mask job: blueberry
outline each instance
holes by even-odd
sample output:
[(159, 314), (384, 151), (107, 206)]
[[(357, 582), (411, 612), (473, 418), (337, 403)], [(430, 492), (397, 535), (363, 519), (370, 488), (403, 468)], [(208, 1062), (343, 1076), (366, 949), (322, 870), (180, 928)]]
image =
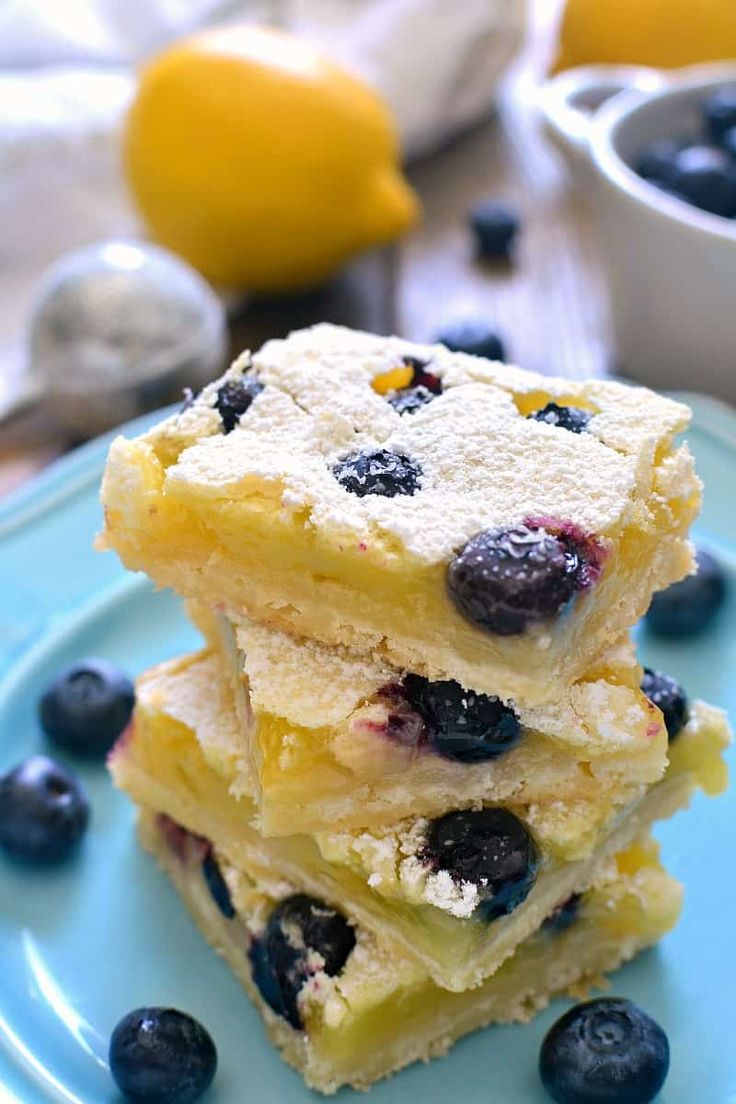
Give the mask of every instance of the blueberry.
[(714, 147), (699, 145), (684, 149), (676, 156), (670, 183), (677, 195), (699, 208), (711, 213), (727, 217), (736, 216), (736, 167), (725, 152)]
[(503, 202), (495, 200), (486, 200), (473, 208), (469, 215), (469, 221), (477, 242), (478, 254), (484, 258), (504, 258), (508, 257), (520, 229), (520, 220), (516, 211)]
[(543, 922), (542, 928), (549, 933), (557, 934), (568, 929), (576, 920), (579, 914), (582, 894), (573, 894), (553, 911)]
[(707, 129), (710, 136), (714, 141), (719, 142), (727, 131), (736, 126), (736, 87), (718, 89), (706, 99), (704, 106), (704, 115)]
[(210, 1034), (196, 1019), (173, 1008), (145, 1007), (131, 1012), (122, 1018), (115, 1028), (110, 1040), (109, 1059), (111, 1073), (120, 1091), (136, 1104), (190, 1104), (199, 1099), (213, 1081), (217, 1067), (217, 1051)]
[(240, 380), (228, 380), (218, 390), (215, 406), (220, 414), (225, 435), (234, 430), (242, 415), (246, 413), (254, 400), (263, 390), (263, 386), (254, 376), (244, 375)]
[(386, 737), (399, 746), (412, 750), (420, 749), (427, 744), (427, 729), (424, 719), (411, 703), (404, 685), (397, 683), (389, 683), (380, 688), (378, 698), (388, 708), (383, 730)]
[(0, 778), (0, 845), (10, 854), (21, 859), (39, 863), (63, 861), (77, 848), (88, 826), (90, 814), (88, 799), (80, 781), (70, 769), (44, 756), (32, 756)]
[(492, 360), (505, 361), (506, 353), (503, 341), (496, 331), (482, 319), (464, 319), (447, 325), (436, 336), (435, 340), (451, 351), (460, 352), (484, 357)]
[(698, 634), (710, 626), (725, 599), (727, 586), (725, 574), (715, 556), (700, 548), (697, 552), (697, 573), (654, 595), (646, 617), (647, 627), (657, 635), (665, 637), (685, 637)]
[(164, 813), (159, 813), (156, 817), (156, 824), (167, 845), (180, 861), (187, 863), (193, 860), (201, 863), (212, 850), (211, 842), (205, 838), (190, 831)]
[(384, 449), (380, 449), (372, 452), (357, 452), (349, 455), (333, 466), (332, 472), (337, 480), (347, 491), (360, 497), (368, 495), (378, 495), (389, 497), (400, 495), (413, 495), (420, 487), (422, 472), (421, 467), (407, 456)]
[(661, 710), (669, 740), (673, 740), (689, 720), (689, 706), (687, 697), (682, 687), (674, 678), (661, 672), (645, 667), (641, 685), (641, 689), (648, 699)]
[(633, 167), (635, 172), (640, 176), (655, 183), (669, 185), (673, 175), (676, 157), (689, 143), (681, 139), (663, 138), (652, 143), (641, 152), (634, 162)]
[(478, 887), (481, 915), (489, 921), (511, 912), (524, 901), (534, 884), (538, 864), (534, 843), (524, 824), (512, 813), (504, 808), (494, 807), (479, 810), (455, 811), (429, 823), (424, 847), (419, 857), (435, 871), (447, 871), (456, 883), (470, 883)]
[(736, 160), (736, 125), (725, 132), (721, 139), (721, 146), (732, 160)]
[[(253, 939), (248, 951), (252, 979), (263, 1001), (278, 1015), (283, 1017), (286, 1013), (279, 980), (276, 976), (271, 966), (268, 955), (266, 945), (263, 939)], [(295, 1001), (292, 1009), (293, 1015), (291, 1020), (292, 1026), (299, 1028), (301, 1021)]]
[(104, 757), (129, 723), (135, 702), (135, 690), (132, 682), (116, 665), (104, 659), (90, 658), (76, 663), (62, 671), (44, 693), (39, 704), (40, 722), (45, 732), (54, 743), (72, 753)]
[(667, 1037), (659, 1025), (634, 1003), (623, 998), (605, 997), (578, 1004), (556, 1021), (543, 1041), (540, 1053), (539, 1071), (544, 1088), (558, 1104), (648, 1104), (656, 1097), (663, 1085), (669, 1069), (669, 1046)]
[(477, 627), (498, 635), (513, 635), (521, 633), (533, 624), (555, 618), (561, 614), (580, 587), (585, 564), (583, 553), (572, 540), (552, 535), (543, 528), (520, 525), (512, 529), (483, 531), (471, 539), (448, 565), (447, 584), (449, 595), (459, 613)]
[(411, 368), (413, 373), (411, 381), (407, 386), (388, 395), (387, 400), (400, 415), (412, 414), (441, 394), (443, 389), (441, 379), (429, 370), (427, 362), (414, 357), (405, 356), (402, 361), (406, 366)]
[(400, 390), (389, 396), (387, 400), (400, 415), (410, 414), (414, 413), (433, 400), (437, 395), (421, 385)]
[(236, 916), (228, 886), (221, 872), (218, 864), (211, 850), (202, 861), (202, 872), (212, 897), (223, 915), (229, 920)]
[(303, 894), (296, 894), (281, 901), (270, 916), (266, 936), (266, 943), (272, 960), (286, 946), (303, 954), (306, 950), (316, 951), (322, 958), (324, 972), (331, 976), (339, 975), (355, 944), (355, 934), (353, 929), (340, 911), (321, 901)]
[(561, 428), (573, 433), (579, 434), (585, 431), (592, 417), (592, 413), (579, 408), (567, 406), (562, 406), (550, 401), (546, 406), (527, 416), (531, 419)]
[(425, 721), (430, 746), (445, 758), (467, 763), (478, 762), (494, 758), (515, 746), (521, 738), (521, 728), (517, 714), (496, 697), (465, 690), (457, 681), (430, 681), (413, 673), (404, 678), (404, 690), (410, 703)]
[(405, 356), (402, 362), (407, 366), (412, 368), (413, 374), (411, 382), (409, 386), (414, 387), (422, 386), (434, 395), (442, 393), (443, 388), (441, 378), (430, 370), (431, 366), (430, 362), (425, 361), (415, 357)]
[(317, 968), (313, 959), (315, 952), (321, 961), (318, 966), (331, 977), (340, 973), (355, 945), (355, 932), (341, 912), (322, 902), (303, 894), (296, 894), (279, 903), (269, 917), (263, 939), (255, 942), (250, 951), (253, 979), (266, 1003), (296, 1029), (303, 1027), (298, 1006), (298, 996), (306, 980)]
[(385, 723), (385, 736), (394, 743), (410, 750), (419, 749), (427, 743), (426, 727), (422, 717), (415, 711), (407, 707), (406, 709), (394, 709), (389, 713)]

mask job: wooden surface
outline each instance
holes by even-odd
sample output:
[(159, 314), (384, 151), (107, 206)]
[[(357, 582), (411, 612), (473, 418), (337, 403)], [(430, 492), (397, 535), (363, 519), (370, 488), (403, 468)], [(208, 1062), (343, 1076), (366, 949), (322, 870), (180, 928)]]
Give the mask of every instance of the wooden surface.
[[(425, 208), (422, 224), (399, 245), (360, 260), (326, 291), (296, 299), (250, 303), (231, 318), (232, 347), (235, 351), (319, 320), (329, 320), (386, 333), (396, 332), (413, 339), (430, 340), (444, 321), (462, 314), (479, 314), (492, 320), (505, 337), (510, 360), (539, 371), (573, 376), (599, 374), (606, 370), (607, 318), (599, 255), (583, 197), (576, 192), (564, 165), (542, 137), (533, 103), (532, 73), (527, 63), (510, 79), (495, 117), (427, 160), (413, 166), (409, 174)], [(17, 486), (72, 445), (54, 426), (51, 416), (37, 410), (0, 430), (0, 496)], [(518, 254), (512, 265), (483, 266), (473, 258), (473, 242), (466, 224), (466, 211), (475, 201), (488, 196), (503, 197), (519, 208), (523, 222)]]

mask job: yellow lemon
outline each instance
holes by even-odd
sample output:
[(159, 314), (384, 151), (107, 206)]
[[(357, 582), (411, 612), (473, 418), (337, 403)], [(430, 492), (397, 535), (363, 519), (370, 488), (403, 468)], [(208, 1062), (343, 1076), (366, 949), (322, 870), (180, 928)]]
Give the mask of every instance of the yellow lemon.
[(736, 2), (731, 0), (603, 0), (567, 0), (560, 27), (558, 55), (554, 67), (557, 71), (584, 64), (599, 63), (641, 64), (661, 68), (676, 68), (696, 62), (736, 58)]
[(397, 136), (389, 110), (367, 84), (331, 63), (309, 44), (285, 33), (249, 26), (216, 29), (180, 41), (156, 57), (144, 70), (124, 128), (124, 160), (129, 184), (152, 237), (184, 258), (215, 284), (264, 293), (306, 288), (322, 282), (354, 252), (391, 239), (407, 230), (417, 218), (419, 204), (399, 170)]

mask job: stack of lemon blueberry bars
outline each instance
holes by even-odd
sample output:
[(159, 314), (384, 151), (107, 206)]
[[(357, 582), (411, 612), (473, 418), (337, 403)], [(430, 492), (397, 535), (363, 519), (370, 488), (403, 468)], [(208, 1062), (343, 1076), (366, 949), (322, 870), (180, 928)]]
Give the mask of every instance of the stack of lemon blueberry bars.
[(721, 711), (687, 697), (674, 679), (639, 667), (628, 632), (658, 591), (693, 570), (688, 529), (699, 507), (700, 487), (687, 446), (676, 442), (690, 415), (680, 403), (614, 382), (557, 380), (467, 355), (322, 325), (267, 343), (142, 437), (113, 442), (103, 485), (104, 545), (183, 597), (206, 642), (202, 650), (167, 661), (139, 678), (135, 721), (111, 754), (112, 775), (139, 808), (140, 840), (158, 858), (207, 938), (226, 959), (260, 1011), (271, 1039), (311, 1086), (330, 1093), (345, 1083), (363, 1087), (409, 1063), (443, 1053), (461, 1035), (487, 1023), (526, 1020), (557, 994), (583, 991), (673, 926), (682, 889), (661, 867), (650, 826), (686, 806), (697, 786), (712, 794), (723, 788), (727, 726)]

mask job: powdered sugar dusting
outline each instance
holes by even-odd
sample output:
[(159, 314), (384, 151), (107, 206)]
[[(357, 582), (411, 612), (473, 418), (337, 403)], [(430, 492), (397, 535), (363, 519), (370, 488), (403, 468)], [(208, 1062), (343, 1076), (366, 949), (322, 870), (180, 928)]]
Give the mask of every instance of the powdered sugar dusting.
[[(341, 762), (353, 764), (376, 755), (389, 738), (393, 704), (382, 696), (383, 687), (400, 684), (405, 673), (379, 658), (290, 636), (240, 617), (235, 626), (241, 661), (250, 686), (250, 703), (255, 712), (280, 717), (299, 728), (335, 728), (335, 752)], [(624, 683), (634, 660), (633, 647), (630, 641), (618, 644), (597, 665), (606, 672), (595, 678), (580, 680), (568, 688), (562, 688), (557, 702), (533, 708), (509, 702), (519, 716), (522, 727), (542, 733), (559, 743), (590, 757), (632, 752), (644, 742), (664, 737), (662, 725), (649, 701), (638, 689)], [(405, 766), (411, 758), (394, 759)], [(347, 757), (348, 744), (356, 755)], [(662, 768), (665, 763), (663, 742)]]
[(283, 717), (298, 726), (319, 727), (338, 724), (391, 677), (391, 668), (383, 661), (353, 653), (341, 647), (328, 647), (306, 639), (299, 639), (240, 618), (235, 628), (237, 644), (248, 680), (251, 706), (255, 711)]
[(329, 861), (342, 863), (361, 870), (369, 887), (385, 897), (400, 899), (415, 905), (430, 905), (457, 918), (468, 918), (473, 914), (479, 900), (477, 887), (469, 883), (456, 883), (447, 871), (432, 872), (420, 856), (424, 846), (429, 822), (425, 817), (401, 823), (383, 831), (322, 833), (316, 837), (324, 857)]
[[(227, 436), (211, 435), (211, 393), (202, 396), (201, 437), (197, 438), (197, 403), (165, 432), (195, 441), (167, 471), (167, 492), (174, 496), (185, 487), (213, 497), (273, 497), (288, 514), (299, 514), (304, 525), (334, 542), (359, 548), (384, 561), (391, 558), (393, 541), (419, 560), (431, 563), (444, 562), (478, 530), (517, 524), (530, 515), (560, 518), (589, 534), (604, 537), (628, 521), (633, 499), (640, 493), (642, 451), (687, 423), (687, 408), (642, 390), (634, 407), (621, 384), (595, 382), (589, 385), (543, 377), (429, 346), (419, 346), (324, 325), (267, 343), (252, 359), (252, 370), (266, 386), (237, 428)], [(339, 485), (329, 469), (348, 452), (381, 448), (397, 451), (413, 458), (424, 472), (421, 490), (410, 497), (354, 496)], [(399, 364), (404, 355), (430, 361), (432, 372), (443, 381), (443, 393), (414, 414), (403, 418), (371, 386), (371, 380)], [(587, 395), (588, 386), (598, 409), (586, 433), (576, 435), (519, 415), (518, 396), (539, 391), (549, 397)], [(624, 441), (615, 407), (625, 408), (628, 433)]]

